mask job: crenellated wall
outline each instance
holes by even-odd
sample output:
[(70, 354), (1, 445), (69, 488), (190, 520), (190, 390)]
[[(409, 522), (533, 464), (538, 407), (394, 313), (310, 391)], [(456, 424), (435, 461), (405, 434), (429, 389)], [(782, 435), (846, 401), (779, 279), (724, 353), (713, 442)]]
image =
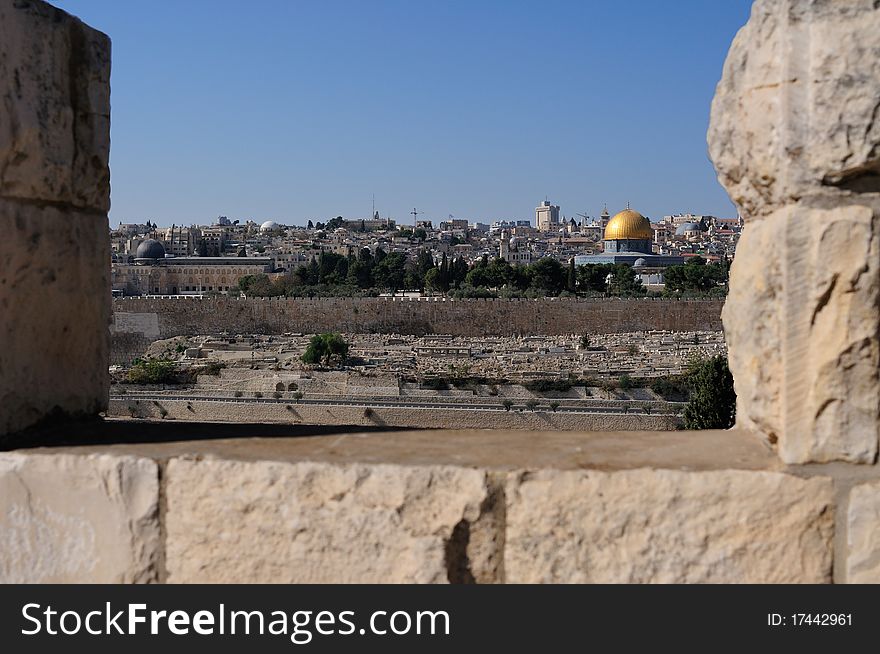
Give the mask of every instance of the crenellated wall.
[(148, 333), (156, 338), (167, 338), (179, 335), (215, 334), (224, 331), (232, 334), (336, 331), (352, 333), (447, 334), (466, 336), (495, 335), (503, 336), (630, 332), (652, 330), (686, 331), (721, 330), (721, 301), (639, 299), (515, 299), (421, 300), (394, 298), (331, 298), (309, 299), (283, 298), (219, 298), (203, 299), (113, 298), (114, 321), (111, 331), (118, 333)]

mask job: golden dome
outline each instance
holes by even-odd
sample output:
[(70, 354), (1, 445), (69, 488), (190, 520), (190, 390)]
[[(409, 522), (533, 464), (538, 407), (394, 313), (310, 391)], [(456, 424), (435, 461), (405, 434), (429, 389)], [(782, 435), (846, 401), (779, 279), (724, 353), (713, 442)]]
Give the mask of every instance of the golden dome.
[(651, 240), (653, 237), (653, 231), (649, 220), (637, 211), (628, 208), (614, 215), (608, 223), (605, 229), (604, 236), (604, 240), (619, 240), (623, 239), (644, 240)]

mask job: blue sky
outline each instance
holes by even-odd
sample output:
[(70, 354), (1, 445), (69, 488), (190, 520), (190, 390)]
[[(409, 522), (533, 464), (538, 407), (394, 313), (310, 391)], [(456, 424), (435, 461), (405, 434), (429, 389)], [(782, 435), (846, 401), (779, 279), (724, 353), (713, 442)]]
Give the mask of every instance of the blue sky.
[(369, 216), (373, 193), (379, 212), (405, 222), (414, 206), (436, 222), (450, 215), (475, 220), (534, 218), (534, 207), (547, 196), (569, 216), (581, 211), (596, 216), (606, 201), (612, 213), (629, 203), (653, 219), (684, 211), (735, 217), (735, 209), (718, 183), (706, 153), (705, 137), (710, 104), (730, 40), (748, 17), (749, 0), (484, 1), (374, 0), (236, 0), (58, 0), (54, 3), (110, 35), (113, 41), (111, 157), (112, 181), (111, 223), (153, 220), (162, 225), (209, 222), (217, 216), (297, 224), (337, 216)]

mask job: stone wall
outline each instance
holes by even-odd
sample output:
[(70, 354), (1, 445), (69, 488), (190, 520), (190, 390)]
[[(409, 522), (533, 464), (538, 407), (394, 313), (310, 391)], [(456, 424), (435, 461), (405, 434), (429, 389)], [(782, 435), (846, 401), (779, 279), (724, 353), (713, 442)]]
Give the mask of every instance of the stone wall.
[(564, 432), (428, 431), (90, 447), (0, 453), (0, 581), (258, 582), (591, 583), (599, 582), (680, 583), (777, 583), (880, 582), (877, 478), (852, 475), (852, 467), (785, 467), (757, 437), (745, 432), (591, 434)]
[(0, 5), (0, 187), (0, 367), (0, 437), (35, 424), (50, 415), (95, 414), (106, 406), (109, 384), (106, 368), (108, 359), (109, 287), (109, 242), (107, 213), (109, 208), (109, 113), (110, 39), (68, 15), (38, 0), (1, 0)]
[[(880, 582), (880, 470), (876, 464), (880, 426), (880, 119), (880, 5), (874, 0), (756, 0), (751, 19), (735, 40), (713, 105), (709, 144), (721, 180), (748, 220), (736, 257), (724, 319), (739, 399), (737, 429), (725, 432), (577, 433), (557, 431), (431, 431), (138, 444), (138, 421), (127, 422), (126, 445), (25, 450), (0, 454), (0, 582), (351, 582)], [(34, 0), (0, 0), (0, 85), (8, 108), (0, 116), (0, 218), (9, 236), (0, 246), (4, 266), (0, 281), (0, 433), (30, 425), (55, 407), (70, 413), (93, 410), (107, 401), (106, 171), (108, 41), (66, 15)], [(673, 312), (681, 305), (544, 301), (494, 304), (487, 323), (473, 321), (477, 304), (373, 301), (361, 316), (359, 301), (181, 301), (170, 311), (150, 300), (124, 300), (115, 328), (140, 335), (202, 332), (211, 312), (220, 312), (230, 331), (312, 331), (320, 329), (400, 331), (400, 324), (435, 332), (589, 331), (593, 322), (631, 332), (654, 306)], [(169, 421), (168, 439), (182, 432), (181, 422)], [(69, 248), (66, 258), (57, 257), (58, 243)], [(594, 312), (617, 310), (613, 319)]]
[(289, 298), (245, 299), (235, 298), (187, 299), (114, 298), (112, 332), (141, 333), (157, 330), (156, 338), (167, 338), (179, 335), (215, 334), (224, 331), (234, 334), (333, 331), (354, 333), (447, 334), (466, 336), (499, 335), (543, 335), (628, 332), (652, 330), (689, 331), (721, 329), (721, 301), (627, 299), (453, 300), (422, 300), (379, 298), (344, 298), (298, 299)]
[(547, 408), (547, 399), (537, 411), (501, 411), (436, 408), (397, 408), (385, 406), (371, 407), (365, 416), (365, 406), (326, 405), (298, 403), (293, 399), (276, 401), (248, 402), (162, 399), (158, 400), (132, 398), (110, 400), (108, 415), (116, 417), (189, 422), (278, 423), (290, 424), (451, 429), (497, 429), (542, 430), (551, 429), (585, 431), (665, 430), (676, 429), (680, 424), (680, 417), (658, 413), (646, 415), (640, 413), (618, 414), (553, 412)]
[(786, 462), (843, 461), (873, 464), (877, 459), (880, 430), (880, 92), (880, 5), (870, 0), (756, 0), (749, 23), (739, 31), (730, 49), (712, 106), (708, 144), (720, 180), (747, 221), (732, 267), (729, 298), (722, 314), (738, 399), (737, 423), (766, 435)]

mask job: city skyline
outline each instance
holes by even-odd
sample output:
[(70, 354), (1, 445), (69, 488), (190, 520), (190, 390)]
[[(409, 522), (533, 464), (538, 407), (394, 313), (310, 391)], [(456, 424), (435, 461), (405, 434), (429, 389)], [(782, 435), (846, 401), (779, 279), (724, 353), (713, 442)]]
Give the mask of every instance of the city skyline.
[(337, 216), (367, 217), (375, 194), (377, 211), (407, 225), (414, 207), (436, 222), (452, 215), (470, 220), (531, 219), (536, 205), (546, 197), (570, 217), (582, 212), (595, 217), (606, 203), (612, 213), (629, 203), (651, 218), (686, 212), (732, 217), (737, 212), (717, 182), (704, 145), (709, 106), (729, 41), (748, 16), (749, 2), (714, 3), (684, 2), (671, 6), (637, 2), (617, 4), (555, 2), (539, 6), (519, 3), (416, 5), (388, 2), (363, 7), (355, 3), (261, 3), (245, 14), (232, 3), (188, 3), (183, 6), (67, 0), (58, 4), (113, 36), (112, 206), (110, 224), (153, 220), (161, 225), (209, 223), (218, 215), (296, 225)]

